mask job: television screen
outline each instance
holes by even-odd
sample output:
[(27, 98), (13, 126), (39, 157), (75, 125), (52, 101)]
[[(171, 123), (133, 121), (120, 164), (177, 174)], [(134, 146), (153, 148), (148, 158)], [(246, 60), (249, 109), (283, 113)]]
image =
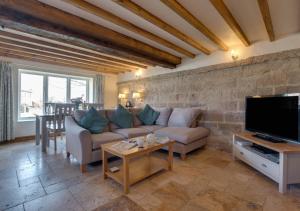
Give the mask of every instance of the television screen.
[(298, 96), (274, 96), (270, 97), (246, 97), (246, 120), (245, 124), (246, 130), (271, 136), (282, 139), (299, 142), (299, 134), (298, 103), (299, 101)]

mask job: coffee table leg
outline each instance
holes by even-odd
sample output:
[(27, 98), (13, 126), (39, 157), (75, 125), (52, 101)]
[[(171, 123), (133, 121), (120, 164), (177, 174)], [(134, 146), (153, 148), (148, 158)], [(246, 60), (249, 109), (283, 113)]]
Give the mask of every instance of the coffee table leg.
[(124, 193), (127, 194), (129, 193), (129, 160), (127, 158), (123, 158), (123, 172), (124, 176), (123, 174), (124, 184), (123, 182), (124, 189)]
[(170, 172), (173, 168), (173, 144), (169, 144), (168, 149), (168, 153), (169, 151), (168, 156), (168, 170), (170, 170)]
[(103, 178), (106, 179), (107, 177), (106, 173), (108, 169), (107, 158), (107, 152), (106, 151), (102, 149), (102, 158), (103, 172)]

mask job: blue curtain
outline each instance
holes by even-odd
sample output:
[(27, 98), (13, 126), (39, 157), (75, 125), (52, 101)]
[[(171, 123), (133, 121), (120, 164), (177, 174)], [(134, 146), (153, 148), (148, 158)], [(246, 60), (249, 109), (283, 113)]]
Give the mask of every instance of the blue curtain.
[(6, 62), (0, 61), (0, 142), (5, 141), (13, 140), (15, 138), (14, 135), (14, 125), (13, 108), (14, 110), (13, 103), (13, 71), (10, 63)]

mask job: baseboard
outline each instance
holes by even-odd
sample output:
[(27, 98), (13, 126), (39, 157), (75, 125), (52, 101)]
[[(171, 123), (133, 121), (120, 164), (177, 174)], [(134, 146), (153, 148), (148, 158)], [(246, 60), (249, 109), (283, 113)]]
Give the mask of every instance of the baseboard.
[(0, 142), (0, 145), (2, 145), (16, 143), (23, 142), (31, 140), (35, 140), (35, 135), (32, 135), (28, 136), (16, 137), (16, 138), (12, 140), (8, 140)]

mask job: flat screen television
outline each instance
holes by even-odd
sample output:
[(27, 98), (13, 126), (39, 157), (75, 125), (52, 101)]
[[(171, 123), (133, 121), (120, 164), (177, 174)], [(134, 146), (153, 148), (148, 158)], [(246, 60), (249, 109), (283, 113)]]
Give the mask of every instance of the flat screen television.
[(274, 140), (289, 141), (300, 143), (299, 132), (299, 95), (293, 95), (268, 96), (250, 97), (246, 97), (246, 103), (245, 126), (246, 130), (250, 131), (263, 136), (274, 139)]

